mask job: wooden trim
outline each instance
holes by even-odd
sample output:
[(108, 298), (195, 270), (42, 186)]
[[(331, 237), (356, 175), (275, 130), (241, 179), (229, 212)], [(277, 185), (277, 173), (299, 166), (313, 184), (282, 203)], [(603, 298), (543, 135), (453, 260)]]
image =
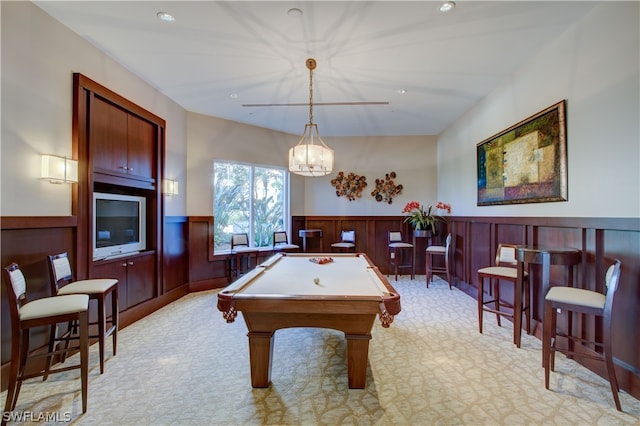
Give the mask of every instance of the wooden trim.
[(34, 229), (57, 228), (76, 227), (78, 220), (77, 216), (61, 216), (57, 217), (47, 216), (4, 216), (0, 218), (0, 225), (2, 230)]

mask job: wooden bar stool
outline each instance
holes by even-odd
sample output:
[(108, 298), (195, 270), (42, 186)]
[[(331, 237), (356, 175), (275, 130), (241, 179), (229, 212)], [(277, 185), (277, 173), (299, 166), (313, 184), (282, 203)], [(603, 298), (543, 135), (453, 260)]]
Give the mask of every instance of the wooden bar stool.
[[(402, 233), (399, 231), (390, 231), (388, 235), (389, 240), (388, 249), (388, 256), (389, 274), (393, 270), (395, 274), (395, 279), (397, 282), (398, 270), (404, 268), (410, 268), (410, 276), (412, 280), (414, 277), (414, 267), (413, 244), (402, 241)], [(403, 257), (408, 251), (409, 263), (403, 263)]]
[[(543, 334), (543, 364), (545, 371), (545, 388), (549, 390), (550, 371), (554, 371), (555, 352), (560, 352), (573, 357), (584, 357), (604, 362), (615, 405), (618, 411), (622, 411), (618, 394), (619, 388), (616, 377), (612, 352), (612, 317), (614, 297), (618, 288), (620, 273), (621, 262), (617, 260), (607, 270), (605, 278), (606, 294), (595, 291), (565, 286), (555, 286), (550, 288), (545, 297), (544, 325)], [(588, 336), (578, 336), (572, 335), (571, 318), (573, 313), (600, 318), (603, 326), (601, 336), (597, 333), (595, 339), (586, 339)], [(567, 348), (557, 345), (558, 336), (565, 338), (572, 342), (577, 341), (585, 345), (595, 345), (593, 351), (587, 352), (583, 350), (577, 351), (573, 349), (573, 344), (569, 344)], [(557, 309), (567, 312), (568, 323), (566, 334), (557, 330)], [(598, 352), (595, 347), (601, 348), (602, 352)]]
[(231, 274), (235, 273), (236, 276), (240, 276), (242, 272), (242, 264), (244, 259), (246, 259), (247, 266), (247, 270), (251, 269), (251, 258), (255, 258), (254, 267), (258, 262), (258, 258), (259, 250), (254, 247), (250, 247), (247, 233), (237, 233), (232, 235), (231, 246), (231, 251), (234, 264), (231, 270)]
[[(530, 289), (528, 275), (525, 271), (523, 278), (522, 294), (518, 294), (516, 283), (518, 278), (516, 266), (517, 262), (515, 258), (517, 245), (509, 244), (500, 244), (497, 249), (494, 266), (486, 267), (478, 270), (478, 294), (477, 298), (478, 310), (478, 320), (479, 332), (482, 333), (483, 329), (483, 312), (489, 312), (496, 315), (497, 325), (501, 326), (500, 316), (510, 317), (514, 319), (514, 336), (516, 335), (515, 322), (515, 306), (518, 302), (523, 307), (522, 310), (525, 314), (526, 326), (527, 333), (530, 334), (531, 328), (530, 299)], [(509, 282), (514, 286), (514, 301), (510, 303), (501, 299), (500, 294), (500, 284), (503, 280)], [(490, 279), (490, 293), (493, 299), (485, 301), (484, 296), (484, 278)], [(508, 311), (503, 310), (502, 307), (506, 307)], [(493, 304), (493, 307), (487, 306)]]
[[(14, 411), (23, 380), (76, 369), (81, 369), (82, 407), (83, 414), (87, 412), (88, 380), (88, 312), (89, 296), (81, 294), (47, 297), (28, 302), (25, 277), (17, 264), (13, 263), (7, 267), (3, 268), (3, 279), (7, 290), (11, 323), (11, 354), (7, 396), (5, 405), (4, 413)], [(79, 346), (45, 353), (30, 353), (29, 346), (30, 330), (37, 327), (48, 326), (55, 328), (58, 323), (78, 323)], [(40, 357), (50, 358), (68, 351), (80, 349), (80, 364), (54, 369), (45, 369), (35, 372), (25, 369), (28, 361)]]
[[(433, 273), (442, 273), (446, 274), (447, 279), (450, 289), (452, 289), (452, 285), (451, 276), (449, 268), (449, 255), (452, 236), (450, 232), (446, 238), (445, 246), (431, 245), (426, 248), (426, 260), (425, 264), (426, 278), (426, 286), (429, 287), (429, 283), (433, 281)], [(433, 260), (433, 256), (442, 256), (444, 260), (444, 266), (442, 267), (435, 266)]]
[(356, 243), (355, 230), (341, 230), (341, 238), (339, 242), (336, 242), (331, 245), (332, 250), (342, 251), (353, 252), (355, 251)]
[[(92, 338), (98, 338), (99, 346), (100, 374), (104, 374), (105, 354), (105, 341), (107, 337), (112, 336), (112, 344), (113, 356), (116, 356), (119, 312), (118, 291), (118, 279), (92, 279), (75, 281), (73, 272), (66, 252), (48, 256), (51, 289), (53, 295), (87, 294), (89, 299), (97, 301), (97, 322), (91, 322), (90, 325), (98, 325), (98, 334), (88, 336)], [(49, 344), (51, 352), (56, 341), (63, 340), (68, 347), (68, 336), (63, 335), (61, 340), (57, 335), (56, 327), (52, 327)], [(111, 314), (110, 319), (107, 312), (107, 298), (111, 294)], [(48, 368), (50, 368), (52, 360), (51, 357), (48, 361)], [(70, 332), (76, 327), (72, 324)], [(110, 326), (107, 329), (107, 322)]]
[(298, 245), (289, 243), (287, 233), (284, 231), (277, 231), (273, 233), (273, 249), (276, 253), (281, 251), (284, 252), (299, 251), (300, 247)]

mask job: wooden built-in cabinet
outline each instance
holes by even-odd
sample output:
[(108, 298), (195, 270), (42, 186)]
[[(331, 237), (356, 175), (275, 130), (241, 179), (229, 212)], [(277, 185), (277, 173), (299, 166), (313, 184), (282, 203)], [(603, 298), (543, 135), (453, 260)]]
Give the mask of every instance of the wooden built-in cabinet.
[[(119, 280), (119, 307), (121, 312), (150, 301), (162, 295), (163, 288), (159, 283), (163, 282), (163, 242), (164, 202), (161, 191), (163, 173), (165, 137), (165, 121), (121, 96), (80, 74), (74, 74), (74, 148), (77, 152), (80, 166), (77, 200), (78, 230), (77, 234), (78, 260), (77, 270), (80, 278), (115, 278)], [(112, 193), (140, 196), (146, 198), (146, 247), (144, 251), (130, 256), (104, 260), (94, 261), (92, 256), (93, 234), (93, 192)]]
[[(93, 172), (102, 175), (114, 176), (147, 182), (151, 188), (156, 179), (156, 166), (155, 168), (157, 145), (156, 125), (95, 94), (91, 99), (90, 110), (90, 155), (93, 161)], [(138, 182), (124, 182), (125, 186), (141, 186)], [(96, 178), (100, 180), (108, 180), (102, 177)]]
[(155, 296), (156, 281), (154, 252), (146, 252), (136, 255), (95, 262), (93, 266), (91, 274), (93, 278), (116, 278), (119, 282), (119, 309), (123, 311), (138, 304), (151, 299)]

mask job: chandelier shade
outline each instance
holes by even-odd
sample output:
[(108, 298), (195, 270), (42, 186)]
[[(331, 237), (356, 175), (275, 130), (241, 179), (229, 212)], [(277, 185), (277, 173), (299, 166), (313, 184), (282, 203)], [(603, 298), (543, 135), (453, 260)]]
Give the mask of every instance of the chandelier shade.
[(312, 57), (306, 60), (306, 65), (309, 70), (309, 123), (305, 125), (304, 132), (298, 144), (289, 150), (289, 171), (299, 175), (311, 177), (327, 175), (333, 171), (334, 163), (334, 151), (327, 146), (321, 138), (318, 131), (317, 125), (313, 123), (313, 94), (312, 83), (313, 71), (316, 67), (316, 61)]

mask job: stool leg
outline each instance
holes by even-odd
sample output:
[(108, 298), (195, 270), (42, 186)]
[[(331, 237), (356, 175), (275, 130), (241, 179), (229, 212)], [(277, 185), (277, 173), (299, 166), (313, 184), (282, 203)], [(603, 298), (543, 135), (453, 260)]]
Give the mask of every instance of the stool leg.
[(426, 275), (426, 279), (427, 289), (432, 279), (431, 254), (427, 252), (426, 257), (425, 263)]
[(478, 311), (478, 317), (479, 333), (482, 334), (483, 326), (483, 316), (484, 308), (483, 295), (484, 291), (483, 290), (484, 280), (482, 277), (478, 277), (478, 293), (477, 297)]
[(101, 296), (97, 298), (98, 312), (98, 330), (99, 350), (100, 370), (100, 374), (104, 373), (105, 344), (106, 318), (106, 303), (105, 298), (103, 293)]
[[(494, 295), (494, 306), (496, 311), (500, 311), (500, 284), (499, 280), (495, 279), (492, 279), (494, 292), (493, 297)], [(501, 327), (501, 315), (497, 313), (496, 314), (497, 325)]]
[(5, 404), (4, 412), (7, 413), (13, 410), (16, 404), (18, 393), (18, 373), (20, 369), (20, 364), (21, 356), (20, 351), (21, 347), (20, 338), (20, 332), (16, 333), (12, 333), (11, 356), (9, 376), (7, 398)]
[(542, 361), (545, 372), (544, 375), (545, 389), (549, 389), (549, 385), (551, 354), (552, 325), (552, 315), (553, 315), (552, 311), (553, 309), (550, 303), (545, 303), (544, 323), (543, 334), (543, 342)]
[(111, 293), (112, 303), (112, 325), (114, 329), (112, 333), (112, 346), (113, 354), (115, 357), (117, 350), (117, 336), (119, 324), (119, 310), (118, 289), (116, 284), (116, 286)]
[(81, 373), (82, 403), (83, 413), (86, 413), (87, 409), (88, 383), (88, 346), (89, 342), (88, 331), (88, 313), (86, 311), (79, 314), (80, 355)]

